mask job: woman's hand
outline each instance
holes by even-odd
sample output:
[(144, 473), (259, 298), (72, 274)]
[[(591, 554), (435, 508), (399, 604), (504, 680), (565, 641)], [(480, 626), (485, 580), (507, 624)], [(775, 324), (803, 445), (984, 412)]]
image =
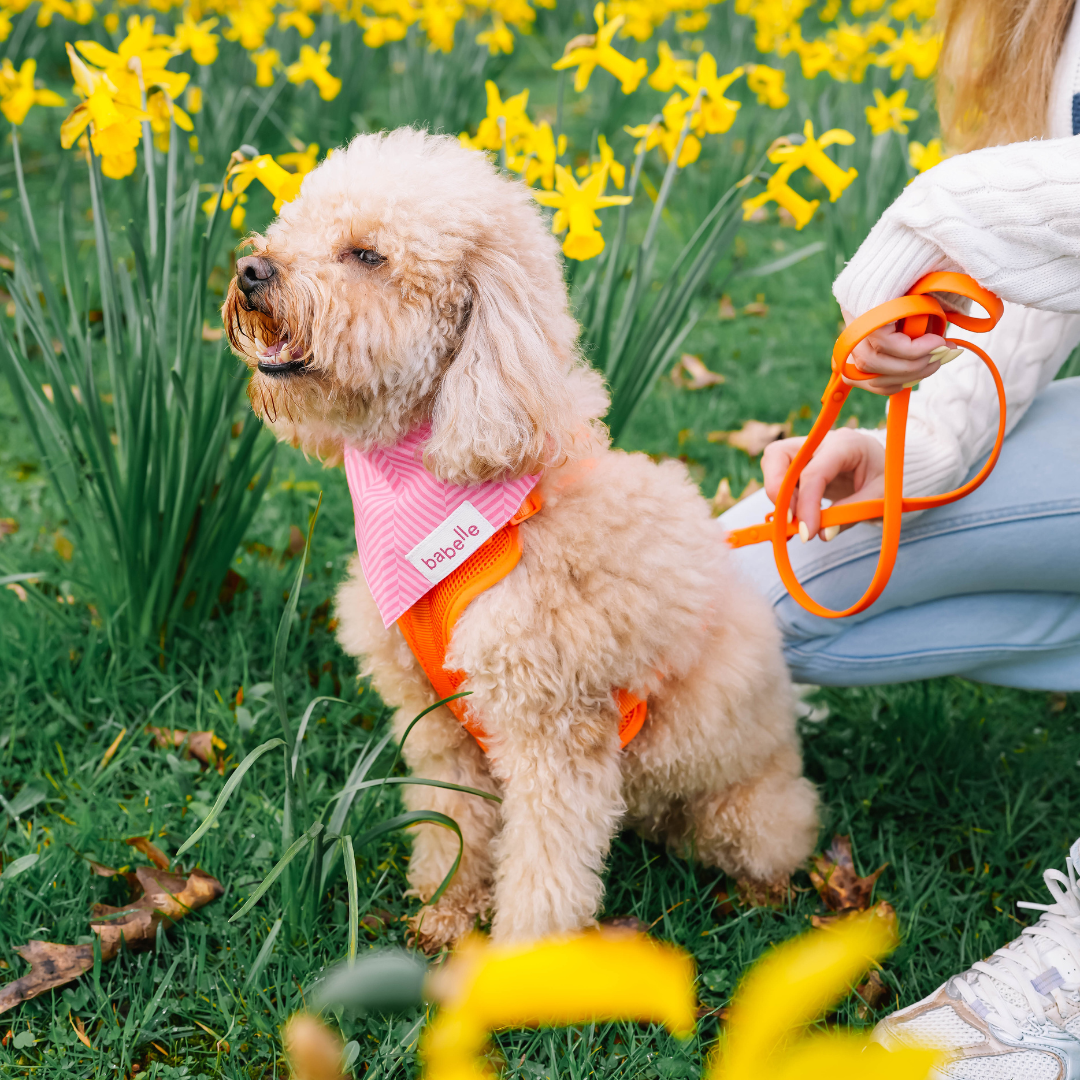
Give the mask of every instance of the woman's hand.
[[(841, 428), (829, 432), (802, 473), (792, 504), (796, 518), (800, 523), (800, 536), (804, 543), (819, 532), (823, 540), (832, 540), (840, 530), (840, 526), (820, 527), (822, 497), (839, 503), (884, 497), (885, 448), (876, 438), (858, 430)], [(805, 440), (802, 436), (775, 441), (766, 447), (762, 460), (765, 488), (768, 497), (775, 503), (782, 481), (790, 463)]]
[[(859, 387), (880, 395), (891, 395), (935, 373), (940, 368), (942, 359), (949, 357), (950, 352), (944, 338), (929, 333), (913, 340), (892, 325), (873, 332), (853, 350), (849, 361), (861, 371), (878, 374), (878, 378), (856, 383)], [(846, 323), (852, 322), (852, 317), (846, 310), (843, 314)]]

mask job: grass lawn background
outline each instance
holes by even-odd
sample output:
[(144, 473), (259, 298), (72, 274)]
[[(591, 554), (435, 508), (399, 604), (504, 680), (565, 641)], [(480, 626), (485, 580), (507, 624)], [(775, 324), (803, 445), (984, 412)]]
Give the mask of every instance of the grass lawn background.
[[(143, 834), (172, 854), (210, 808), (225, 779), (155, 747), (142, 732), (147, 722), (191, 729), (214, 728), (232, 762), (277, 733), (277, 718), (246, 703), (255, 724), (242, 731), (233, 706), (237, 691), (269, 680), (274, 635), (297, 564), (288, 554), (293, 528), (304, 529), (321, 490), (324, 501), (289, 651), (287, 694), (295, 718), (315, 694), (341, 695), (348, 703), (316, 710), (304, 744), (309, 787), (324, 798), (341, 788), (359, 752), (385, 731), (386, 713), (334, 639), (332, 597), (355, 547), (345, 476), (281, 447), (269, 491), (234, 566), (245, 586), (165, 670), (151, 657), (128, 655), (78, 611), (59, 604), (53, 617), (0, 589), (0, 792), (9, 803), (41, 797), (25, 813), (0, 815), (0, 849), (5, 865), (30, 851), (42, 853), (33, 869), (0, 884), (0, 979), (8, 981), (26, 970), (12, 948), (33, 938), (69, 943), (87, 942), (90, 904), (125, 902), (118, 883), (93, 875), (83, 855), (118, 867), (134, 861), (123, 839)], [(816, 691), (803, 730), (807, 773), (823, 791), (823, 845), (834, 832), (850, 833), (861, 872), (889, 863), (876, 889), (899, 913), (904, 942), (884, 966), (895, 1004), (911, 1002), (1020, 931), (1016, 899), (1043, 899), (1040, 871), (1062, 863), (1080, 825), (1080, 697), (1019, 692), (945, 679), (891, 687)], [(279, 911), (275, 890), (236, 925), (227, 921), (280, 856), (281, 759), (272, 753), (258, 763), (197, 851), (198, 863), (224, 883), (226, 895), (161, 936), (154, 951), (122, 956), (64, 990), (49, 993), (0, 1017), (0, 1074), (42, 1077), (254, 1078), (284, 1074), (277, 1029), (345, 948), (345, 881), (339, 876), (323, 905), (317, 932), (305, 940), (281, 938), (253, 987), (241, 989)], [(756, 461), (705, 436), (753, 419), (794, 422), (805, 432), (823, 386), (839, 313), (828, 291), (834, 270), (823, 253), (767, 278), (715, 275), (707, 312), (685, 347), (727, 378), (722, 386), (690, 393), (663, 377), (622, 440), (626, 448), (684, 458), (707, 496), (725, 476), (736, 492), (760, 472)], [(795, 876), (796, 898), (788, 909), (719, 909), (713, 895), (730, 883), (628, 833), (616, 839), (608, 871), (605, 916), (635, 916), (695, 956), (702, 1005), (715, 1008), (727, 1002), (744, 968), (770, 945), (806, 928), (821, 906), (805, 874)], [(697, 1076), (717, 1031), (716, 1017), (705, 1017), (695, 1038), (680, 1044), (653, 1028), (622, 1024), (498, 1037), (508, 1077), (649, 1080)], [(8, 563), (49, 572), (61, 595), (79, 593), (54, 538), (65, 529), (5, 385), (0, 383), (0, 517), (15, 519), (19, 531), (0, 537), (0, 553)], [(359, 852), (361, 910), (386, 909), (395, 917), (388, 928), (363, 930), (362, 950), (404, 941), (399, 917), (416, 911), (417, 900), (403, 898), (409, 841), (399, 832)], [(343, 1019), (343, 1032), (362, 1047), (357, 1067), (367, 1079), (414, 1076), (421, 1014)], [(742, 230), (746, 266), (774, 259), (826, 235), (821, 218), (799, 235), (774, 220)], [(882, 415), (881, 399), (856, 393), (846, 413), (873, 427)], [(762, 293), (769, 313), (719, 319), (719, 297), (725, 292), (738, 312)], [(397, 797), (387, 791), (374, 808), (376, 819), (399, 812)], [(81, 1017), (95, 1049), (85, 1050), (68, 1017)], [(838, 1010), (844, 1023), (866, 1024), (850, 1001)], [(98, 765), (122, 728), (127, 734), (107, 768)], [(51, 173), (40, 181), (43, 199), (65, 180)], [(14, 215), (10, 189), (0, 201)], [(24, 1031), (34, 1045), (14, 1045)]]

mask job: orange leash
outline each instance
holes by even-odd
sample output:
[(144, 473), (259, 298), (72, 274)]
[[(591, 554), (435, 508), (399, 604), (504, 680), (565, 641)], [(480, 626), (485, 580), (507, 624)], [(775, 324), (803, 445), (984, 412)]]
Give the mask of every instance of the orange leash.
[[(803, 470), (835, 422), (852, 387), (843, 381), (860, 382), (877, 377), (846, 362), (856, 346), (878, 329), (899, 321), (901, 330), (913, 339), (927, 333), (943, 335), (949, 322), (979, 334), (993, 329), (1003, 313), (1003, 302), (966, 275), (939, 271), (922, 277), (906, 296), (880, 305), (851, 322), (838, 337), (832, 353), (832, 375), (822, 399), (823, 406), (810, 432), (786, 472), (772, 512), (762, 524), (736, 530), (727, 535), (732, 548), (765, 541), (772, 542), (779, 574), (790, 595), (807, 610), (824, 618), (841, 618), (862, 612), (880, 596), (888, 581), (897, 558), (902, 514), (945, 505), (963, 498), (981, 485), (996, 465), (1005, 435), (1006, 401), (1002, 379), (990, 356), (969, 341), (946, 338), (949, 347), (969, 349), (983, 361), (994, 380), (999, 402), (999, 423), (993, 451), (977, 475), (961, 487), (941, 495), (923, 498), (903, 498), (903, 469), (910, 388), (891, 396), (887, 417), (884, 497), (825, 508), (821, 515), (821, 528), (882, 518), (883, 534), (878, 564), (868, 589), (856, 603), (842, 611), (826, 608), (810, 597), (795, 577), (786, 542), (798, 532), (798, 520), (787, 521), (791, 502)], [(945, 312), (931, 292), (957, 293), (976, 302), (988, 312), (985, 319)]]

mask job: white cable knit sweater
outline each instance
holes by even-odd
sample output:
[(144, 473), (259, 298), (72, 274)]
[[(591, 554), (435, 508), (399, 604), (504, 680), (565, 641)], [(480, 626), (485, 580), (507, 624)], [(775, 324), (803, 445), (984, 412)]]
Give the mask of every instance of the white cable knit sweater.
[[(1080, 114), (1080, 38), (1080, 4), (1059, 58), (1050, 100), (1047, 140), (990, 148), (948, 159), (915, 180), (884, 214), (834, 284), (834, 293), (843, 308), (854, 315), (902, 294), (924, 274), (941, 269), (967, 273), (1007, 302), (1003, 319), (990, 334), (971, 337), (995, 359), (1006, 387), (1009, 430), (1019, 421), (1036, 395), (1051, 381), (1080, 339), (1080, 139), (1073, 136)], [(997, 426), (997, 399), (991, 378), (978, 358), (968, 352), (925, 381), (912, 396), (905, 460), (905, 495), (935, 495), (958, 485), (970, 468), (991, 449)]]

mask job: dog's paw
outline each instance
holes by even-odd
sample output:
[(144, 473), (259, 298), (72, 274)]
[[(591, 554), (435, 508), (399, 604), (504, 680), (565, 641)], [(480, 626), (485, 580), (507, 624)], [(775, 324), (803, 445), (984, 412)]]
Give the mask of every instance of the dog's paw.
[(408, 920), (407, 938), (410, 943), (430, 956), (453, 945), (476, 927), (477, 923), (487, 916), (492, 903), (490, 895), (485, 893), (481, 896), (459, 897), (445, 896), (434, 906), (425, 906)]

